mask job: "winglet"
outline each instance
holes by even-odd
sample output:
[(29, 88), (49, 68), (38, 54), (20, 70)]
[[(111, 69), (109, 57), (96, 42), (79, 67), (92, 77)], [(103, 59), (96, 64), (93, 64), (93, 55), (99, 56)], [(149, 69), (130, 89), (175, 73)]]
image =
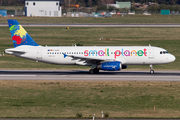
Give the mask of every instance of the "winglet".
[(64, 56), (65, 59), (68, 55), (67, 55), (63, 53), (62, 53)]

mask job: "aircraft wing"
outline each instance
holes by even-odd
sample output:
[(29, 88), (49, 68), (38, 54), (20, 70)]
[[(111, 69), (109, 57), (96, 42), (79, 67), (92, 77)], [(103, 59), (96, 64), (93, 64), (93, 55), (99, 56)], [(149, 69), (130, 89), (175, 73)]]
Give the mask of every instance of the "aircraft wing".
[[(83, 64), (81, 63), (85, 63), (83, 65), (88, 64), (88, 63), (93, 64), (97, 64), (103, 62), (114, 61), (118, 61), (114, 59), (107, 59), (95, 57), (90, 56), (92, 57), (88, 56), (85, 56), (87, 57), (83, 56), (71, 55), (67, 55), (63, 53), (65, 59), (65, 57), (70, 57), (74, 59), (74, 60), (78, 60), (77, 64), (78, 64), (82, 65)], [(122, 61), (124, 61), (123, 59)]]

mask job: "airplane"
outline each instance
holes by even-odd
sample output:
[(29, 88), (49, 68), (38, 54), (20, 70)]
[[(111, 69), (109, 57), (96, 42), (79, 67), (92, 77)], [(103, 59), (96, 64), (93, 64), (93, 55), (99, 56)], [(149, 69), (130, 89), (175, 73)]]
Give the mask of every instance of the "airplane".
[(14, 48), (5, 49), (5, 53), (16, 56), (33, 60), (37, 62), (42, 62), (61, 65), (75, 65), (92, 66), (88, 73), (95, 74), (99, 73), (99, 70), (110, 71), (118, 71), (122, 69), (126, 69), (128, 65), (150, 65), (150, 73), (154, 73), (153, 66), (153, 65), (170, 63), (176, 60), (175, 56), (169, 53), (165, 49), (158, 47), (154, 47), (150, 45), (148, 46), (42, 46), (36, 43), (25, 30), (18, 22), (18, 21), (13, 19), (9, 19), (8, 22), (12, 40), (13, 42)]

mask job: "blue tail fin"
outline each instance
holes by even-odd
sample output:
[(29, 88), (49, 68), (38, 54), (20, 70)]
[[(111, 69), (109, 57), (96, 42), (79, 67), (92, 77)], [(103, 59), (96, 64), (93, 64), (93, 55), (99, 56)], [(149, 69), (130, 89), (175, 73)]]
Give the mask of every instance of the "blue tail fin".
[(11, 36), (13, 43), (14, 47), (17, 47), (23, 45), (39, 46), (30, 36), (18, 22), (19, 21), (15, 20), (9, 19), (11, 20), (7, 20), (8, 22), (11, 35)]

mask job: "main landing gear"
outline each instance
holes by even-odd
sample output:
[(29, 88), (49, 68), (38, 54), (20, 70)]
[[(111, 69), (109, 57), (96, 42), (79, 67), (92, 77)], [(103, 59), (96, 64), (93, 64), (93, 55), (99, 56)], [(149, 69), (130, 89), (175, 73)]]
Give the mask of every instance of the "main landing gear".
[(91, 74), (95, 74), (99, 73), (99, 69), (97, 69), (97, 67), (93, 69), (90, 69), (89, 72)]
[(154, 66), (150, 65), (150, 73), (153, 74), (154, 72), (153, 67)]

